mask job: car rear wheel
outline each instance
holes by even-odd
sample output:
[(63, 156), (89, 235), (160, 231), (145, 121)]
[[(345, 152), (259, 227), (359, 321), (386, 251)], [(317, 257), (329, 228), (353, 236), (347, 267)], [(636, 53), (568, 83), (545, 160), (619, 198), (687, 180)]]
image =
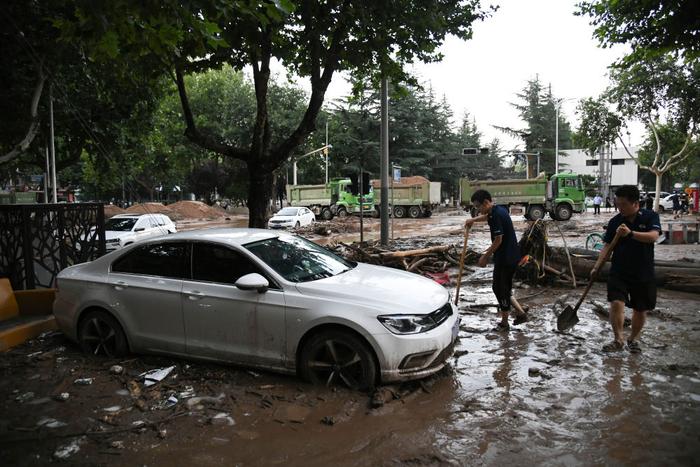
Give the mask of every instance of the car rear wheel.
[(125, 356), (128, 352), (128, 346), (125, 334), (117, 320), (106, 312), (97, 310), (89, 313), (80, 323), (78, 337), (79, 343), (83, 351), (95, 355), (104, 355), (111, 358)]
[(372, 351), (361, 339), (348, 332), (336, 330), (322, 332), (312, 337), (303, 348), (300, 358), (300, 372), (302, 377), (313, 384), (330, 386), (343, 385), (353, 390), (366, 390), (375, 388), (377, 369)]

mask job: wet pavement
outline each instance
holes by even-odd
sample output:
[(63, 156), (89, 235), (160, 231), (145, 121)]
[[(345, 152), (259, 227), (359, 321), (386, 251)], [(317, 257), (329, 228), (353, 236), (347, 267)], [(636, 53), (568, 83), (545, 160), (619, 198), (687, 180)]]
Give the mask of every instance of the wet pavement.
[[(557, 334), (553, 302), (572, 303), (582, 289), (518, 287), (514, 294), (530, 307), (531, 320), (502, 334), (491, 330), (497, 318), (489, 282), (490, 268), (476, 270), (462, 287), (460, 339), (448, 369), (425, 381), (386, 388), (390, 397), (382, 407), (372, 408), (370, 395), (343, 390), (312, 387), (294, 378), (228, 366), (152, 356), (133, 356), (120, 362), (86, 356), (56, 332), (18, 347), (0, 357), (0, 457), (5, 465), (45, 465), (51, 463), (71, 465), (402, 465), (698, 465), (700, 446), (700, 295), (659, 290), (658, 309), (649, 316), (641, 341), (643, 353), (603, 354), (599, 348), (612, 339), (608, 323), (596, 314), (590, 301), (605, 302), (605, 284), (597, 283), (579, 312), (581, 322), (568, 334)], [(143, 371), (176, 366), (166, 378), (150, 387), (134, 382)], [(473, 240), (476, 247), (487, 246), (486, 231)], [(446, 232), (464, 221), (448, 217)], [(75, 384), (79, 378), (94, 378), (90, 385)], [(435, 241), (460, 241), (447, 234)], [(123, 367), (121, 374), (109, 370), (116, 363)]]

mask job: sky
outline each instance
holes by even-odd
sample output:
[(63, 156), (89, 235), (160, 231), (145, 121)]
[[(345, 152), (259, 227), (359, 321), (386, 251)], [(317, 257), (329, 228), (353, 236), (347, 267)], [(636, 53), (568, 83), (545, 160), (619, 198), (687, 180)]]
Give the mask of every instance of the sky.
[[(473, 39), (466, 41), (450, 36), (440, 49), (444, 56), (443, 62), (413, 65), (411, 70), (424, 84), (432, 86), (437, 97), (447, 96), (458, 124), (464, 112), (469, 112), (475, 119), (485, 144), (498, 137), (506, 150), (518, 146), (519, 141), (492, 127), (494, 125), (522, 128), (524, 124), (518, 117), (517, 112), (509, 103), (517, 100), (516, 93), (523, 89), (527, 81), (539, 75), (540, 81), (546, 85), (551, 84), (553, 94), (564, 101), (560, 110), (575, 129), (578, 124), (574, 109), (580, 98), (598, 96), (608, 85), (607, 66), (625, 53), (625, 47), (605, 49), (599, 47), (588, 17), (574, 16), (577, 0), (494, 0), (500, 7), (492, 17), (474, 25)], [(347, 95), (351, 88), (340, 74), (331, 84), (326, 96), (327, 102)], [(630, 129), (632, 144), (638, 144), (643, 136), (642, 128), (633, 125)]]

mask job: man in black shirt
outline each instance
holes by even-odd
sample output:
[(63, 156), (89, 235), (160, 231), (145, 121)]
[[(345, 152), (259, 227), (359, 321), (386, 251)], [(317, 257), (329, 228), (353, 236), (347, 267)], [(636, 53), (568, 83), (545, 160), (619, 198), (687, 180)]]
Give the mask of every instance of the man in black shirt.
[(494, 268), (492, 286), (493, 291), (496, 296), (501, 317), (501, 321), (495, 328), (499, 331), (508, 331), (510, 327), (508, 321), (511, 303), (517, 311), (513, 324), (517, 325), (528, 321), (526, 313), (512, 295), (512, 279), (520, 258), (520, 254), (512, 222), (508, 210), (504, 207), (495, 205), (489, 192), (485, 190), (477, 190), (472, 195), (471, 200), (473, 205), (481, 215), (467, 220), (464, 228), (469, 228), (476, 222), (487, 221), (490, 229), (492, 244), (483, 254), (478, 261), (479, 267), (485, 267), (493, 254)]
[(616, 199), (620, 213), (610, 220), (604, 237), (605, 246), (590, 275), (600, 268), (602, 260), (605, 256), (615, 235), (619, 233), (619, 239), (613, 253), (607, 287), (608, 299), (610, 303), (610, 319), (615, 341), (604, 346), (602, 351), (609, 352), (624, 350), (623, 330), (625, 305), (633, 309), (631, 333), (627, 341), (627, 346), (630, 352), (637, 353), (641, 351), (637, 339), (644, 325), (647, 311), (654, 310), (656, 303), (656, 289), (654, 273), (654, 243), (659, 237), (661, 229), (658, 213), (639, 208), (639, 191), (635, 186), (625, 185), (616, 190)]

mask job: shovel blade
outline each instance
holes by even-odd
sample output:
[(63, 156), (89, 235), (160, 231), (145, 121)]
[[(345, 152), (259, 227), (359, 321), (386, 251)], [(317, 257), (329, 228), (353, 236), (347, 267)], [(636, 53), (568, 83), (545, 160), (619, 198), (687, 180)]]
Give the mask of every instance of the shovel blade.
[(563, 332), (570, 329), (580, 321), (578, 317), (575, 309), (568, 304), (558, 317), (557, 324), (557, 328), (559, 332)]

